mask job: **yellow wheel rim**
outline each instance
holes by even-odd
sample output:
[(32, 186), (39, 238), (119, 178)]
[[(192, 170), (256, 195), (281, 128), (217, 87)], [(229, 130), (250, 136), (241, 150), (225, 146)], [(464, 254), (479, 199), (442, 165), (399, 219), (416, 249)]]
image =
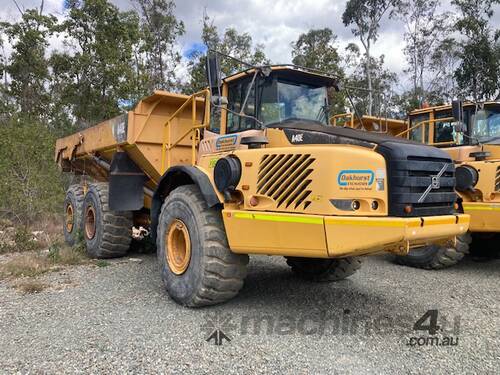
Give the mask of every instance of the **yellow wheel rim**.
[(85, 233), (87, 238), (89, 239), (93, 239), (95, 235), (96, 231), (96, 222), (95, 211), (93, 207), (89, 205), (86, 210), (85, 213)]
[(187, 269), (189, 265), (191, 253), (191, 246), (189, 233), (185, 224), (180, 219), (175, 219), (170, 225), (166, 234), (165, 243), (166, 249), (165, 253), (170, 270), (177, 275), (183, 274)]
[(70, 233), (72, 232), (74, 225), (74, 212), (73, 207), (71, 203), (68, 203), (66, 207), (66, 218), (65, 223), (67, 232)]

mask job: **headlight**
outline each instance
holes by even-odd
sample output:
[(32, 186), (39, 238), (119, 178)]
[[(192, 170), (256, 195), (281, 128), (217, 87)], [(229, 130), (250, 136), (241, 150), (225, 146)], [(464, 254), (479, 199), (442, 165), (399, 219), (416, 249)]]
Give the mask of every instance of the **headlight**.
[(463, 165), (456, 168), (456, 173), (455, 171), (456, 179), (456, 189), (461, 192), (471, 191), (478, 181), (479, 176), (477, 170), (472, 167), (467, 165)]
[(238, 184), (241, 176), (241, 164), (238, 158), (232, 157), (225, 157), (218, 160), (214, 168), (214, 181), (217, 188), (222, 194), (228, 191), (234, 190)]

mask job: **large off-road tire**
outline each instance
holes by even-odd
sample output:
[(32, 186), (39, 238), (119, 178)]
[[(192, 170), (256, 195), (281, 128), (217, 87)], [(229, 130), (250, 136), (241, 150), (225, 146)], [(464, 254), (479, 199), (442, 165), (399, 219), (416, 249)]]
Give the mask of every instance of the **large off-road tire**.
[(334, 259), (304, 258), (290, 257), (286, 257), (287, 263), (296, 274), (301, 277), (308, 280), (320, 282), (325, 282), (338, 281), (347, 278), (356, 272), (362, 265), (360, 258), (356, 257), (350, 257)]
[(395, 256), (395, 262), (402, 265), (430, 270), (442, 269), (450, 267), (458, 263), (465, 255), (469, 253), (469, 247), (472, 240), (470, 233), (465, 234), (457, 237), (456, 247), (446, 246), (436, 246), (436, 245), (417, 248), (413, 249), (405, 256)]
[(157, 253), (163, 282), (170, 296), (179, 304), (191, 307), (196, 307), (221, 303), (236, 296), (243, 285), (249, 256), (232, 253), (229, 248), (220, 210), (216, 208), (208, 208), (206, 203), (197, 186), (193, 185), (179, 186), (169, 194), (162, 206), (157, 231)]
[(64, 212), (65, 212), (63, 229), (65, 241), (68, 245), (73, 246), (77, 242), (81, 232), (82, 226), (82, 209), (84, 197), (83, 187), (77, 185), (71, 185), (67, 190), (64, 202)]
[(108, 183), (96, 183), (90, 185), (83, 202), (83, 233), (88, 255), (95, 258), (110, 258), (123, 256), (127, 253), (132, 239), (131, 233), (133, 222), (131, 212), (126, 212), (110, 211), (108, 204)]

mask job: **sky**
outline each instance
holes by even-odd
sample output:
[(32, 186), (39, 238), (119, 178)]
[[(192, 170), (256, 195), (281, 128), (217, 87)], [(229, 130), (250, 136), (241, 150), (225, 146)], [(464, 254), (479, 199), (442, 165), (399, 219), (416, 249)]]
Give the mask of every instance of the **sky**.
[[(341, 17), (347, 0), (191, 0), (176, 0), (176, 16), (185, 23), (186, 33), (179, 39), (179, 47), (185, 55), (199, 44), (204, 8), (221, 32), (227, 27), (234, 27), (240, 32), (248, 32), (256, 43), (263, 44), (265, 53), (273, 63), (291, 63), (291, 44), (301, 34), (312, 28), (330, 27), (338, 37), (338, 45), (342, 49), (350, 42), (359, 43), (348, 28), (344, 27)], [(402, 23), (390, 19), (386, 16), (382, 21), (378, 39), (373, 48), (374, 55), (384, 55), (387, 68), (399, 74), (405, 68), (405, 59), (402, 52), (404, 27)], [(12, 20), (19, 17), (19, 13), (14, 4), (14, 0), (0, 0), (0, 20)], [(47, 12), (62, 15), (64, 0), (45, 0), (45, 8)], [(16, 0), (23, 9), (39, 5), (41, 0)], [(123, 10), (132, 8), (131, 0), (110, 0)], [(496, 7), (496, 12), (492, 20), (493, 26), (500, 29), (500, 7)], [(442, 9), (450, 9), (449, 0), (442, 2)], [(52, 40), (53, 47), (58, 49), (60, 41)]]

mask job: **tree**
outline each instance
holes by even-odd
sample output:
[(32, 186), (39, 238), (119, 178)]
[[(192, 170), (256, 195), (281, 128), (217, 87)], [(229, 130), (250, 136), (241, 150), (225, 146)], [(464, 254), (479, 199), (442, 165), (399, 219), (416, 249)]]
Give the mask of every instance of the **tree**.
[(371, 54), (371, 48), (378, 38), (378, 31), (380, 26), (380, 22), (382, 18), (394, 4), (395, 0), (348, 0), (342, 19), (345, 26), (353, 25), (352, 33), (359, 38), (364, 48), (364, 73), (366, 76), (366, 82), (368, 86), (368, 103), (367, 110), (369, 115), (372, 115), (373, 103), (373, 81), (371, 69), (374, 65)]
[(397, 75), (384, 67), (384, 54), (377, 58), (371, 57), (370, 64), (368, 68), (371, 72), (371, 88), (367, 90), (368, 84), (368, 77), (363, 73), (366, 71), (367, 61), (366, 55), (361, 53), (357, 45), (352, 43), (346, 47), (345, 62), (346, 60), (346, 70), (353, 72), (346, 78), (346, 89), (355, 108), (353, 108), (359, 115), (367, 113), (370, 115), (375, 114), (378, 116), (390, 116), (398, 112), (391, 108), (393, 103), (392, 98), (394, 94), (392, 88), (397, 82)]
[(56, 137), (46, 126), (28, 119), (21, 122), (12, 119), (6, 123), (1, 124), (0, 129), (0, 198), (0, 217), (5, 217), (11, 219), (15, 218), (18, 223), (28, 225), (38, 218), (47, 218), (47, 214), (55, 212), (59, 209), (64, 198), (62, 176), (53, 160), (53, 149)]
[(445, 61), (441, 50), (448, 46), (444, 41), (448, 40), (452, 27), (449, 21), (452, 16), (448, 13), (438, 14), (437, 9), (440, 2), (436, 0), (402, 0), (397, 5), (397, 12), (391, 14), (401, 20), (405, 27), (404, 39), (406, 44), (404, 51), (408, 65), (405, 72), (410, 74), (412, 85), (412, 93), (413, 97), (409, 100), (419, 106), (436, 96), (443, 85), (442, 81), (447, 79), (442, 65)]
[(73, 48), (73, 52), (55, 52), (51, 57), (51, 64), (55, 74), (58, 78), (56, 87), (61, 90), (59, 97), (64, 99), (76, 121), (77, 126), (85, 127), (116, 115), (122, 111), (122, 107), (130, 107), (137, 96), (136, 74), (134, 70), (133, 51), (134, 47), (139, 41), (139, 21), (137, 13), (132, 11), (122, 12), (106, 0), (66, 0), (69, 13), (63, 24), (62, 30), (67, 36), (67, 45)]
[(47, 84), (50, 78), (45, 55), (48, 44), (48, 38), (53, 34), (56, 21), (55, 16), (43, 14), (43, 0), (40, 8), (28, 10), (21, 12), (21, 20), (17, 22), (2, 22), (1, 26), (12, 48), (11, 56), (3, 62), (4, 78), (8, 82), (7, 94), (11, 98), (14, 110), (23, 118), (31, 120), (47, 119), (47, 115), (50, 99), (47, 89)]
[[(341, 58), (338, 52), (336, 45), (337, 36), (328, 28), (322, 29), (312, 29), (307, 32), (300, 35), (297, 40), (291, 43), (292, 49), (292, 62), (293, 64), (319, 70), (336, 76), (341, 80), (344, 76), (344, 72), (341, 66)], [(332, 87), (328, 93), (331, 113), (337, 113), (344, 112), (345, 108), (345, 99), (342, 93), (337, 93)]]
[(292, 49), (292, 62), (297, 65), (317, 69), (335, 75), (342, 76), (343, 72), (340, 66), (340, 57), (336, 45), (337, 36), (328, 28), (322, 29), (310, 29), (307, 33), (301, 34), (297, 40), (291, 43)]
[(177, 38), (184, 34), (185, 30), (184, 25), (182, 21), (178, 21), (174, 14), (175, 4), (172, 0), (134, 0), (139, 7), (141, 18), (141, 43), (138, 53), (136, 63), (139, 64), (138, 73), (145, 73), (147, 76), (145, 82), (147, 92), (151, 92), (155, 89), (159, 89), (172, 90), (176, 88), (177, 80), (175, 72), (175, 67), (181, 62), (181, 56), (176, 48)]
[[(253, 46), (252, 37), (247, 33), (238, 33), (236, 29), (232, 28), (227, 28), (223, 35), (219, 35), (218, 30), (213, 21), (205, 14), (203, 19), (202, 40), (202, 46), (194, 51), (189, 57), (189, 62), (190, 80), (185, 90), (189, 92), (195, 92), (208, 85), (205, 75), (205, 66), (206, 62), (205, 55), (208, 49), (215, 50), (224, 54), (232, 56), (242, 61), (255, 65), (269, 64), (269, 61), (264, 54), (262, 45)], [(242, 68), (241, 64), (231, 59), (223, 58), (220, 62), (222, 74), (229, 75)]]
[(500, 30), (492, 30), (488, 22), (494, 15), (493, 5), (500, 4), (500, 0), (453, 0), (452, 4), (459, 9), (460, 15), (455, 27), (463, 35), (460, 51), (461, 62), (455, 74), (459, 88), (463, 95), (471, 97), (474, 101), (482, 101), (494, 98), (500, 91), (500, 51)]
[(448, 103), (457, 96), (457, 88), (455, 76), (455, 72), (460, 62), (459, 47), (456, 40), (453, 37), (449, 36), (439, 41), (431, 53), (430, 60), (432, 77), (429, 81), (427, 88), (427, 102), (433, 105), (436, 105)]

